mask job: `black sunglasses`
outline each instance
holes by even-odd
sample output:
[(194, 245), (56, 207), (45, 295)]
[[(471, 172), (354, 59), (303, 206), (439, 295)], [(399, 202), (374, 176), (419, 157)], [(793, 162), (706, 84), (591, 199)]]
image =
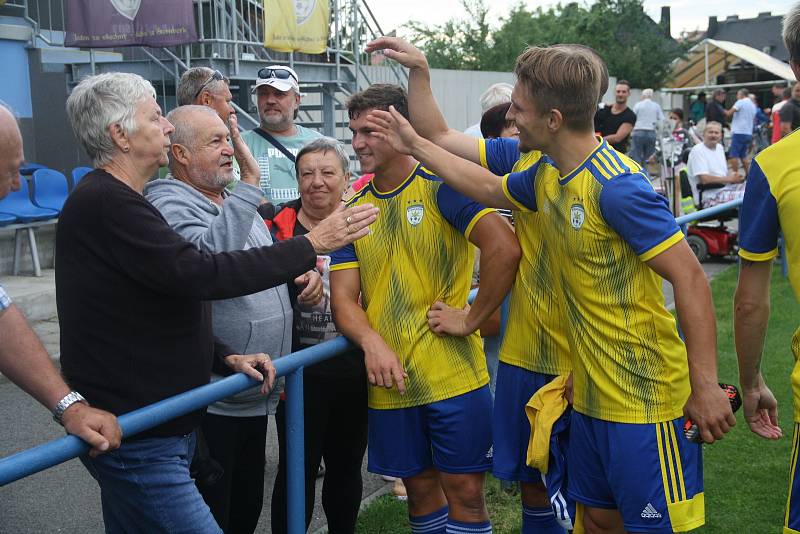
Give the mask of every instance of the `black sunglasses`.
[(257, 74), (259, 79), (266, 79), (273, 78), (286, 80), (291, 78), (295, 80), (296, 83), (300, 83), (296, 76), (289, 71), (283, 68), (270, 68), (264, 67), (259, 70)]
[(223, 81), (227, 79), (219, 70), (214, 70), (211, 76), (203, 83), (194, 96), (193, 100), (196, 100), (200, 93), (205, 89), (207, 85), (214, 81)]

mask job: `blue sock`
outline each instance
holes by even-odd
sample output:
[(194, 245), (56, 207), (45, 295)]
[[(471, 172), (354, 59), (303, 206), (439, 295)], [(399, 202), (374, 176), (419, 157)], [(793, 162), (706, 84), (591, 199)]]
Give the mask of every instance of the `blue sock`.
[(445, 534), (492, 534), (492, 529), (491, 522), (487, 520), (487, 521), (475, 523), (460, 522), (452, 519), (447, 519)]
[(549, 506), (545, 507), (534, 507), (523, 504), (522, 534), (565, 534), (566, 530), (557, 522), (553, 509)]
[(429, 514), (422, 516), (413, 516), (409, 515), (409, 521), (412, 534), (445, 534), (445, 530), (449, 509), (447, 505), (442, 508)]

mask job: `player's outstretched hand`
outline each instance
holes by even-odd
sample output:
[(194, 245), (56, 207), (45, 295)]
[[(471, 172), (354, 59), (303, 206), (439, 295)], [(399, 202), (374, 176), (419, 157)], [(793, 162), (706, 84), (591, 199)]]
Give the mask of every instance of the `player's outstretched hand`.
[(470, 308), (467, 304), (463, 309), (454, 308), (440, 301), (436, 301), (431, 307), (427, 313), (429, 328), (436, 334), (440, 336), (448, 335), (459, 336), (466, 336), (472, 334), (475, 329), (470, 329), (467, 323), (468, 313)]
[(399, 358), (383, 340), (376, 337), (373, 341), (363, 346), (365, 357), (365, 364), (369, 383), (374, 386), (384, 387), (390, 389), (396, 384), (400, 395), (405, 394), (406, 389), (405, 380), (408, 376), (401, 366)]
[(122, 434), (116, 417), (111, 413), (91, 407), (79, 401), (73, 404), (65, 410), (62, 416), (62, 422), (67, 432), (80, 438), (92, 446), (89, 453), (91, 457), (116, 449), (120, 446)]
[(416, 132), (408, 121), (400, 113), (395, 110), (394, 106), (390, 106), (388, 111), (379, 110), (375, 109), (370, 111), (367, 117), (367, 122), (373, 130), (371, 135), (388, 142), (393, 149), (404, 154), (411, 154), (414, 145), (422, 139)]
[(229, 355), (224, 358), (225, 362), (230, 368), (236, 372), (241, 372), (254, 379), (263, 383), (260, 390), (261, 394), (266, 394), (273, 388), (276, 376), (276, 370), (271, 360), (267, 354), (261, 353), (256, 354), (242, 355)]
[(381, 52), (387, 57), (396, 61), (407, 68), (428, 68), (428, 63), (426, 57), (417, 47), (402, 39), (395, 37), (382, 36), (366, 44), (366, 53)]
[(379, 210), (371, 204), (364, 204), (345, 208), (344, 204), (340, 204), (330, 215), (309, 231), (306, 235), (317, 254), (327, 254), (355, 241), (369, 234), (369, 225), (375, 221)]
[(778, 439), (783, 436), (778, 420), (777, 401), (771, 391), (764, 382), (763, 378), (759, 378), (758, 388), (748, 390), (742, 387), (742, 397), (744, 417), (752, 432), (766, 439)]
[(720, 388), (715, 381), (706, 386), (693, 388), (691, 394), (684, 407), (684, 414), (686, 418), (691, 420), (697, 425), (702, 441), (709, 444), (724, 437), (736, 423), (735, 417), (731, 408), (730, 402), (724, 390)]

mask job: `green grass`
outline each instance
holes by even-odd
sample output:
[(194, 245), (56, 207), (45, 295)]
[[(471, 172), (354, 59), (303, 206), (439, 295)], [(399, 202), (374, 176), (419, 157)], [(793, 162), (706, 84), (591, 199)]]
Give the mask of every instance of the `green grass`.
[[(792, 424), (792, 399), (789, 377), (793, 364), (790, 343), (792, 335), (800, 322), (800, 306), (795, 301), (787, 279), (783, 278), (776, 265), (771, 286), (772, 310), (762, 366), (764, 376), (778, 400), (784, 437), (776, 442), (767, 442), (750, 432), (740, 413), (737, 414), (737, 425), (725, 439), (711, 446), (704, 446), (706, 513), (706, 526), (696, 531), (704, 534), (781, 532), (788, 482), (788, 465), (791, 446)], [(736, 357), (733, 344), (732, 304), (738, 270), (733, 266), (716, 277), (711, 283), (718, 324), (719, 381), (738, 383)], [(357, 530), (358, 534), (391, 534), (408, 532), (406, 505), (389, 495), (375, 501), (361, 513)], [(487, 505), (497, 534), (518, 534), (520, 530), (519, 496), (511, 497), (502, 492), (497, 481), (490, 477), (487, 483)]]

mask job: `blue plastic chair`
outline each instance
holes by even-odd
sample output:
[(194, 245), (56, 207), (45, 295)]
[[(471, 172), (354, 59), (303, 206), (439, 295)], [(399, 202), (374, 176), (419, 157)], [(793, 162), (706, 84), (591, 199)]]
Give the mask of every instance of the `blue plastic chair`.
[(0, 213), (0, 226), (4, 226), (13, 223), (17, 221), (16, 217), (12, 215)]
[(22, 178), (20, 181), (20, 190), (10, 192), (9, 195), (0, 201), (0, 214), (5, 214), (15, 216), (19, 221), (24, 223), (52, 219), (58, 217), (60, 211), (48, 208), (43, 208), (36, 206), (31, 202), (27, 180)]
[(93, 170), (92, 168), (88, 167), (76, 167), (71, 171), (72, 181), (71, 190), (75, 188), (77, 185), (87, 173)]
[(47, 208), (56, 210), (60, 212), (69, 193), (69, 189), (67, 179), (62, 173), (51, 169), (39, 169), (34, 172), (33, 177), (33, 194), (32, 199), (34, 204), (41, 208)]

